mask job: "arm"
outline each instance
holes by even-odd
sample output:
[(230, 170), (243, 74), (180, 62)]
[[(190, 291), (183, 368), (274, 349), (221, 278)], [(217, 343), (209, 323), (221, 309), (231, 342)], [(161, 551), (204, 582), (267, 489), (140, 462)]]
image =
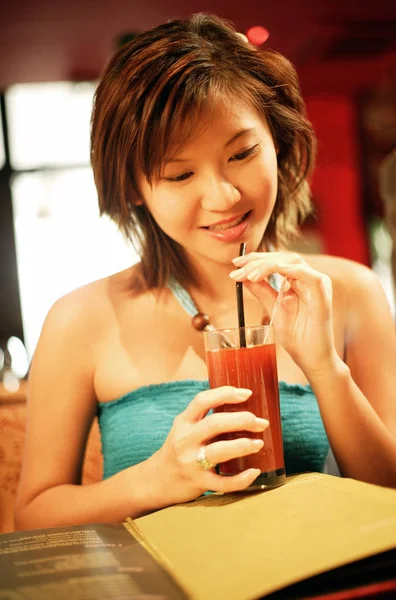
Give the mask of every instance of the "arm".
[[(297, 254), (281, 252), (277, 253), (255, 253), (233, 260), (240, 269), (231, 274), (234, 279), (244, 281), (248, 289), (260, 299), (270, 313), (277, 294), (264, 280), (271, 273), (278, 272), (288, 278), (291, 287), (284, 296), (276, 317), (277, 338), (304, 373), (316, 394), (329, 441), (344, 475), (373, 483), (396, 487), (396, 405), (395, 401), (396, 373), (396, 346), (395, 329), (384, 294), (374, 274), (363, 266), (339, 259), (330, 259), (320, 264), (329, 274), (324, 274), (308, 265)], [(346, 352), (346, 363), (337, 354), (334, 339), (332, 305), (332, 283), (333, 279), (336, 293), (347, 299), (344, 331)], [(320, 268), (317, 260), (315, 266)]]
[(81, 288), (58, 301), (49, 312), (31, 365), (28, 393), (28, 415), (22, 474), (17, 498), (16, 515), (16, 526), (21, 529), (103, 521), (120, 521), (128, 515), (140, 513), (150, 509), (150, 491), (145, 487), (151, 465), (146, 465), (145, 476), (140, 465), (105, 481), (86, 486), (80, 486), (83, 457), (89, 428), (96, 410), (96, 400), (93, 385), (96, 349), (100, 331), (98, 310), (98, 298), (86, 288)]
[[(258, 476), (257, 470), (249, 469), (236, 476), (224, 478), (212, 471), (204, 471), (197, 463), (198, 448), (208, 440), (226, 431), (262, 431), (269, 423), (258, 423), (256, 417), (248, 412), (236, 412), (232, 414), (214, 414), (204, 418), (210, 409), (227, 402), (240, 403), (251, 394), (239, 396), (234, 388), (219, 388), (198, 394), (183, 413), (178, 416), (163, 447), (146, 461), (126, 469), (104, 481), (84, 486), (80, 485), (83, 456), (89, 428), (96, 410), (96, 400), (93, 386), (97, 348), (101, 333), (101, 323), (106, 322), (98, 296), (84, 287), (57, 302), (48, 314), (32, 363), (29, 381), (28, 404), (28, 422), (22, 471), (16, 510), (16, 524), (19, 529), (24, 529), (97, 522), (119, 522), (130, 516), (135, 517), (171, 504), (192, 500), (208, 489), (224, 492), (244, 489)], [(215, 463), (259, 451), (253, 440), (245, 438), (226, 442), (217, 442), (207, 445), (207, 457)]]
[(310, 374), (310, 382), (317, 396), (329, 440), (343, 474), (364, 481), (396, 487), (396, 345), (395, 328), (384, 293), (375, 275), (363, 266), (345, 263), (340, 269), (348, 300), (346, 323), (346, 365), (336, 356), (334, 362), (320, 372)]

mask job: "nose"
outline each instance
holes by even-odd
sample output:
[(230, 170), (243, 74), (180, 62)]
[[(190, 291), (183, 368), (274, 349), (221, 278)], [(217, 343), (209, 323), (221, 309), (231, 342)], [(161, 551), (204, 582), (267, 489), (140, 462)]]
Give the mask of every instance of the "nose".
[(212, 212), (222, 212), (230, 209), (241, 200), (241, 195), (237, 187), (229, 180), (220, 175), (214, 175), (204, 182), (204, 190), (201, 199), (201, 205), (203, 209)]

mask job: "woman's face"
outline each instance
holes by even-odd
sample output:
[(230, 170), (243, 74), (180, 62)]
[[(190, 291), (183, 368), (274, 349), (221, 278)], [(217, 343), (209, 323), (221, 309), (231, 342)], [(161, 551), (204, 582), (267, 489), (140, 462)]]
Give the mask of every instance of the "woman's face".
[(204, 126), (196, 136), (189, 139), (177, 154), (163, 164), (160, 177), (153, 179), (151, 186), (144, 176), (140, 177), (139, 184), (144, 203), (160, 228), (171, 238), (180, 244), (193, 264), (203, 260), (229, 264), (231, 259), (239, 254), (240, 242), (247, 242), (247, 251), (255, 251), (259, 246), (271, 215), (277, 195), (277, 159), (275, 146), (267, 121), (243, 103), (235, 103), (226, 107), (221, 107), (209, 116), (202, 114), (202, 121)]

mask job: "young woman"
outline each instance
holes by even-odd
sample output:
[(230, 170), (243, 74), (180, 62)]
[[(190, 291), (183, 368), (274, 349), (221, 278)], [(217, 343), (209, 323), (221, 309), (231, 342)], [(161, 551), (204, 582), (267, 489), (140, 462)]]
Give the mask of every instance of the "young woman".
[[(346, 260), (325, 256), (301, 256), (286, 250), (286, 242), (310, 208), (307, 178), (313, 163), (314, 135), (306, 117), (295, 72), (287, 60), (276, 53), (259, 51), (244, 41), (227, 22), (201, 13), (186, 21), (174, 20), (141, 35), (121, 49), (108, 65), (97, 91), (92, 120), (92, 164), (101, 207), (140, 248), (140, 264), (74, 291), (57, 301), (47, 316), (31, 367), (26, 448), (17, 505), (18, 528), (118, 520), (196, 498), (207, 489), (224, 492), (245, 489), (259, 474), (253, 469), (225, 478), (197, 460), (202, 447), (207, 461), (214, 464), (259, 450), (249, 438), (215, 443), (212, 438), (225, 431), (261, 431), (269, 424), (246, 411), (206, 414), (223, 403), (242, 402), (250, 392), (229, 387), (208, 390), (202, 334), (194, 328), (186, 307), (193, 303), (217, 329), (236, 326), (235, 281), (243, 281), (247, 324), (258, 325), (268, 319), (277, 296), (272, 276), (286, 277), (291, 284), (281, 303), (276, 316), (277, 352), (287, 472), (324, 470), (330, 447), (342, 475), (386, 486), (396, 486), (395, 330), (381, 286), (369, 269)], [(88, 431), (96, 413), (101, 426), (104, 460), (104, 480), (88, 486), (80, 486), (81, 467)], [(247, 242), (247, 256), (237, 259), (240, 242)]]

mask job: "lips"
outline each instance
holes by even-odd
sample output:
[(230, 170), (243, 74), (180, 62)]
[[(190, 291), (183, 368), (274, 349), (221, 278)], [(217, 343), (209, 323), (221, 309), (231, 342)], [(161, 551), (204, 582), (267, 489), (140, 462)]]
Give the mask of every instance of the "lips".
[(246, 218), (250, 211), (247, 213), (245, 213), (236, 217), (230, 217), (229, 219), (225, 219), (216, 223), (212, 225), (206, 226), (204, 228), (210, 231), (220, 231), (224, 230), (229, 229), (238, 225)]
[(219, 231), (228, 229), (237, 225), (242, 222), (245, 217), (245, 215), (240, 215), (242, 216), (238, 217), (232, 221), (228, 221), (219, 223), (208, 227), (208, 230), (213, 231)]
[(232, 217), (228, 219), (218, 222), (217, 223), (203, 228), (211, 237), (223, 242), (231, 243), (241, 239), (241, 238), (246, 231), (250, 223), (251, 210), (246, 213), (237, 217)]

